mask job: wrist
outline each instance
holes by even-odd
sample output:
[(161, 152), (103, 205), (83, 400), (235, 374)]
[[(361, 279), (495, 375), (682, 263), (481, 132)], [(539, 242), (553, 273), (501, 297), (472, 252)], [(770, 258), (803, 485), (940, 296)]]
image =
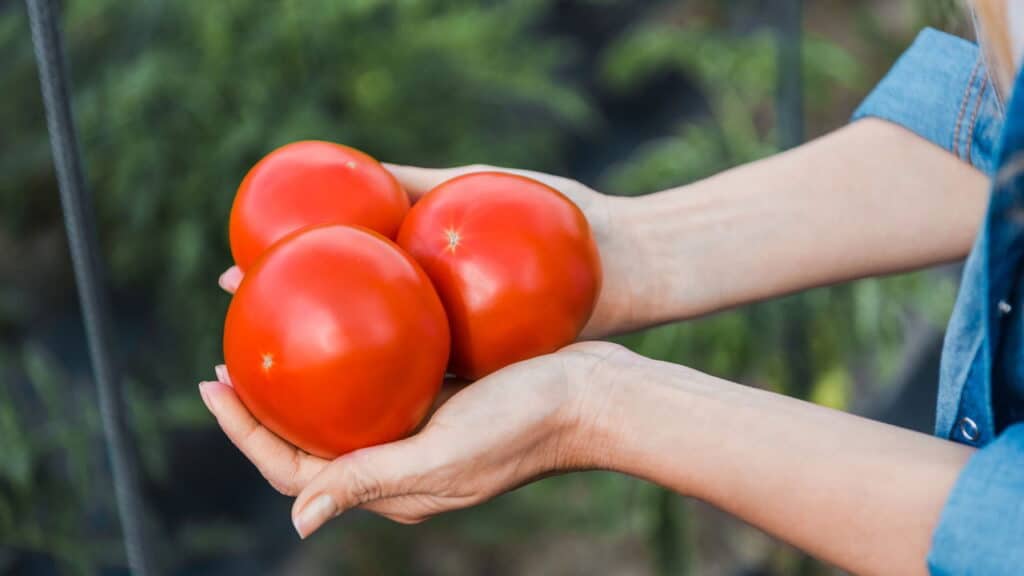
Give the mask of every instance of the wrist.
[(721, 423), (715, 420), (725, 415), (719, 411), (723, 382), (688, 367), (648, 359), (618, 345), (606, 344), (613, 347), (594, 367), (590, 381), (579, 398), (579, 417), (574, 428), (578, 455), (588, 468), (612, 470), (651, 481), (687, 495), (704, 494), (700, 482), (706, 482), (710, 461), (708, 448), (721, 441), (720, 433), (714, 432)]
[(725, 306), (718, 284), (721, 271), (715, 269), (713, 253), (718, 244), (714, 235), (720, 232), (721, 206), (695, 186), (686, 187), (637, 197), (609, 197), (609, 230), (612, 237), (608, 250), (606, 277), (607, 286), (615, 288), (619, 311), (613, 331), (619, 333), (713, 312)]
[(641, 270), (648, 267), (637, 264), (637, 235), (638, 229), (629, 213), (635, 209), (636, 198), (616, 196), (594, 193), (595, 201), (588, 205), (587, 217), (591, 224), (591, 229), (600, 251), (602, 270), (602, 286), (595, 308), (587, 324), (579, 336), (580, 340), (588, 340), (628, 331), (641, 326), (636, 319), (636, 306), (643, 301), (641, 291), (647, 279), (636, 275)]
[(592, 469), (609, 468), (610, 449), (615, 441), (613, 435), (617, 428), (607, 420), (608, 405), (611, 401), (613, 389), (620, 373), (629, 371), (629, 367), (640, 357), (618, 344), (597, 341), (577, 343), (563, 349), (557, 353), (566, 372), (567, 394), (555, 421), (556, 455), (555, 470)]
[(653, 300), (662, 292), (661, 287), (666, 262), (660, 267), (656, 261), (657, 254), (652, 251), (652, 228), (657, 221), (650, 211), (650, 196), (623, 197), (619, 196), (607, 196), (608, 213), (607, 224), (609, 239), (607, 246), (608, 257), (603, 260), (605, 267), (605, 291), (610, 297), (613, 311), (612, 326), (606, 333), (622, 333), (650, 326), (656, 322), (655, 306), (659, 304)]
[(684, 412), (678, 408), (685, 395), (673, 379), (672, 369), (681, 367), (647, 359), (620, 345), (607, 342), (586, 342), (569, 347), (577, 361), (570, 377), (570, 400), (562, 418), (563, 452), (574, 469), (601, 469), (617, 471), (650, 479), (643, 466), (651, 461), (642, 453), (651, 447), (650, 440), (656, 436), (665, 437), (667, 432), (681, 431), (678, 421)]
[(600, 250), (603, 270), (603, 286), (593, 315), (581, 335), (582, 340), (626, 332), (710, 312), (720, 307), (714, 274), (707, 274), (708, 252), (715, 247), (708, 230), (714, 232), (715, 204), (701, 199), (697, 191), (678, 190), (633, 197), (593, 194), (594, 199), (587, 206), (587, 215)]

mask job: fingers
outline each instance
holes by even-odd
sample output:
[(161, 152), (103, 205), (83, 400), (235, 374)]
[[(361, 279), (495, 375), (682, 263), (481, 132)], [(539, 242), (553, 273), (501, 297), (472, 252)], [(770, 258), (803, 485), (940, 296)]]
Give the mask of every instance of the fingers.
[(232, 266), (220, 275), (218, 283), (222, 289), (231, 294), (234, 294), (238, 287), (243, 277), (243, 273), (238, 266)]
[(383, 166), (395, 176), (409, 195), (411, 201), (415, 202), (427, 192), (443, 182), (460, 175), (490, 169), (490, 167), (478, 165), (438, 169), (383, 163)]
[[(326, 465), (326, 461), (303, 452), (274, 434), (259, 423), (244, 406), (228, 382), (204, 382), (199, 385), (202, 398), (222, 429), (234, 445), (254, 464), (273, 487), (283, 494), (294, 496)], [(226, 370), (220, 368), (217, 372), (226, 374)]]
[[(427, 474), (428, 467), (424, 452), (414, 436), (401, 441), (356, 451), (341, 457), (332, 462), (310, 481), (297, 497), (292, 509), (292, 519), (296, 530), (301, 538), (306, 538), (326, 522), (347, 510), (382, 499), (416, 493), (415, 483)], [(411, 519), (416, 516), (416, 510), (410, 510), (405, 513)]]
[(480, 164), (438, 169), (383, 163), (385, 167), (396, 177), (408, 193), (410, 200), (414, 203), (431, 189), (444, 182), (461, 175), (486, 171), (504, 172), (534, 179), (560, 191), (578, 204), (586, 204), (587, 196), (594, 193), (575, 181), (565, 177), (528, 170), (506, 168)]
[(543, 181), (553, 178), (558, 178), (546, 174), (525, 170), (504, 168), (481, 164), (477, 164), (446, 168), (428, 168), (387, 163), (383, 163), (384, 167), (390, 171), (399, 181), (408, 193), (411, 201), (415, 202), (431, 189), (446, 181), (459, 176), (476, 172), (493, 171), (522, 175)]

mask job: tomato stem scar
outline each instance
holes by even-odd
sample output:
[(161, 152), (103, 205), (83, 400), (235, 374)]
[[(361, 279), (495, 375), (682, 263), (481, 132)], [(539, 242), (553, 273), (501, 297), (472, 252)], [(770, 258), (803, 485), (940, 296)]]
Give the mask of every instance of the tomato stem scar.
[(452, 228), (449, 228), (444, 230), (448, 243), (447, 248), (450, 252), (454, 253), (460, 242), (461, 238), (458, 232)]

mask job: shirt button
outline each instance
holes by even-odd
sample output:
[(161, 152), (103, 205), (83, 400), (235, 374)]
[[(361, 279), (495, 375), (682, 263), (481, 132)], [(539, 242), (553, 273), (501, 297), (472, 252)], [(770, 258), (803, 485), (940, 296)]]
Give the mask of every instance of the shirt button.
[(997, 305), (998, 312), (1002, 315), (1008, 315), (1012, 310), (1012, 306), (1008, 302), (1004, 300), (1000, 300)]
[(977, 440), (979, 436), (979, 430), (977, 425), (974, 420), (968, 417), (963, 417), (959, 422), (959, 432), (961, 437), (969, 442), (973, 442)]

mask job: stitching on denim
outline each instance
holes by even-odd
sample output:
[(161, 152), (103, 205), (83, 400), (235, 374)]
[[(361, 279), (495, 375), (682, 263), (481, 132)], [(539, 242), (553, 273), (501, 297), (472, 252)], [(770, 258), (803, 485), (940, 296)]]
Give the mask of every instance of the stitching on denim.
[(976, 58), (975, 63), (965, 89), (959, 108), (959, 110), (954, 128), (953, 139), (950, 147), (951, 151), (960, 156), (959, 151), (959, 135), (962, 122), (972, 88), (981, 60)]
[(981, 85), (977, 92), (976, 100), (967, 131), (966, 160), (973, 165), (971, 158), (972, 145), (975, 137), (975, 130), (980, 108), (984, 99), (984, 95), (990, 85), (987, 75), (982, 75), (981, 80)]

